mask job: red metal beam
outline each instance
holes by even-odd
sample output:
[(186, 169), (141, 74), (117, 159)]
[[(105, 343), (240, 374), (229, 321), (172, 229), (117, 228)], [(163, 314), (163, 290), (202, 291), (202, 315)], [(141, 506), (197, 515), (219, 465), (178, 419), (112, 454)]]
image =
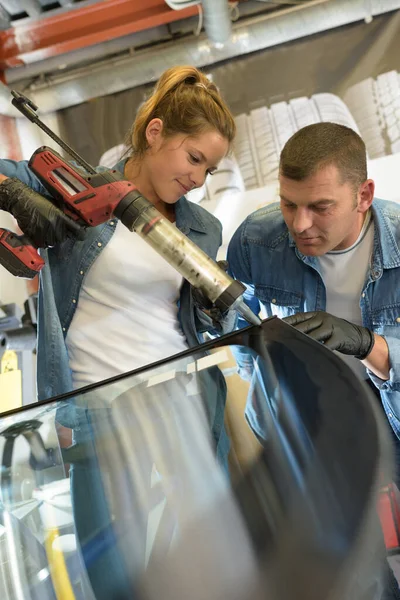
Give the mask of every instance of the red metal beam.
[(79, 7), (61, 13), (56, 16), (44, 17), (24, 25), (17, 25), (7, 30), (0, 32), (0, 70), (20, 65), (27, 64), (89, 46), (136, 32), (189, 17), (197, 14), (197, 6), (176, 11), (172, 9), (162, 0), (105, 0), (85, 7)]

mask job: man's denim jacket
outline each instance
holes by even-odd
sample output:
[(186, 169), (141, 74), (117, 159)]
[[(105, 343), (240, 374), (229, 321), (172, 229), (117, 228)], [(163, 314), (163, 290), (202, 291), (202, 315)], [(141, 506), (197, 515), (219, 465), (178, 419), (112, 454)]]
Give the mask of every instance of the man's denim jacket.
[[(83, 241), (68, 240), (53, 248), (40, 251), (46, 263), (40, 274), (38, 322), (38, 341), (37, 382), (39, 399), (54, 397), (72, 390), (72, 381), (65, 339), (77, 306), (82, 283), (85, 275), (111, 238), (115, 230), (117, 220), (113, 219), (97, 227), (87, 229), (86, 236)], [(214, 260), (222, 240), (222, 227), (219, 221), (207, 211), (182, 197), (176, 204), (176, 226)], [(206, 330), (215, 333), (210, 318), (194, 306), (191, 288), (186, 280), (181, 289), (178, 315), (183, 332), (190, 348), (196, 346), (203, 341), (202, 335)], [(223, 425), (226, 390), (225, 381), (220, 371), (215, 367), (204, 372), (203, 379), (208, 379), (202, 383), (207, 391), (207, 399), (210, 419), (219, 448), (227, 443), (225, 433), (219, 438)], [(17, 162), (9, 160), (0, 160), (0, 173), (10, 177), (15, 177), (47, 197), (48, 193), (30, 169), (26, 161)], [(231, 312), (223, 325), (223, 331), (233, 328), (234, 316)], [(115, 168), (123, 172), (125, 161), (120, 161)], [(72, 419), (71, 423), (65, 425), (76, 426)], [(98, 171), (107, 170), (99, 166)]]
[[(286, 227), (278, 204), (272, 204), (251, 214), (241, 225), (235, 233), (228, 248), (228, 260), (232, 275), (247, 285), (246, 301), (257, 314), (261, 304), (268, 316), (276, 315), (282, 317), (305, 311), (324, 311), (326, 307), (326, 293), (317, 258), (302, 255), (298, 250)], [(400, 438), (400, 206), (392, 202), (374, 199), (372, 210), (375, 227), (373, 252), (369, 269), (360, 300), (363, 325), (386, 339), (388, 345), (391, 369), (389, 380), (383, 381), (368, 371), (368, 375), (379, 390), (388, 419), (396, 433)], [(245, 366), (246, 356), (244, 352), (237, 359)]]

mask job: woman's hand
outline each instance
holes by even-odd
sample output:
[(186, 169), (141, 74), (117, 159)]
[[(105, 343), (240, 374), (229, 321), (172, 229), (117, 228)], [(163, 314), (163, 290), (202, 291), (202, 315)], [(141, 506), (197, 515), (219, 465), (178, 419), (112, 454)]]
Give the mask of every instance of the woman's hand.
[(85, 230), (82, 226), (78, 224), (66, 215), (48, 199), (36, 192), (16, 178), (8, 178), (0, 176), (0, 209), (7, 211), (13, 215), (23, 233), (37, 248), (54, 246), (67, 238), (72, 237), (83, 239)]

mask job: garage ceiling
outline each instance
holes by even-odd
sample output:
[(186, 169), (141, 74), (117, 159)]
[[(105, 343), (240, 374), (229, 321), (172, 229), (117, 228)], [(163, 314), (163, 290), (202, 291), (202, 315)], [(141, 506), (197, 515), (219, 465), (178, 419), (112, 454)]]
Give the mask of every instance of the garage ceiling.
[[(192, 33), (198, 27), (199, 7), (191, 2), (186, 3), (187, 7), (180, 10), (173, 10), (165, 0), (0, 0), (0, 78), (5, 82), (13, 82), (43, 73), (49, 73), (78, 64), (84, 64), (113, 55), (128, 48), (132, 49)], [(278, 11), (287, 6), (307, 4), (310, 0), (240, 0), (236, 2), (230, 0), (232, 8), (240, 4), (240, 18), (270, 11)], [(140, 33), (134, 38), (128, 37)]]
[[(259, 0), (231, 0), (232, 35), (227, 43), (217, 44), (208, 37), (208, 30), (201, 32), (202, 21), (199, 6), (191, 2), (183, 10), (174, 10), (163, 0), (51, 0), (0, 0), (4, 20), (9, 19), (10, 26), (0, 32), (0, 85), (0, 115), (16, 116), (17, 111), (10, 105), (10, 87), (28, 94), (44, 114), (82, 103), (96, 97), (116, 93), (156, 80), (167, 66), (174, 64), (192, 64), (202, 68), (293, 40), (364, 19), (368, 22), (376, 15), (400, 8), (400, 0)], [(223, 6), (224, 0), (207, 0), (209, 10)], [(214, 12), (221, 19), (221, 12)]]
[[(143, 0), (139, 2), (130, 0), (105, 0), (101, 1), (85, 0), (78, 1), (62, 0), (50, 3), (50, 0), (18, 0), (14, 0), (2, 0), (0, 4), (3, 9), (3, 21), (8, 18), (4, 16), (6, 10), (9, 18), (9, 26), (0, 32), (0, 69), (4, 70), (38, 62), (53, 56), (61, 56), (67, 53), (103, 42), (179, 20), (197, 13), (197, 7), (191, 7), (177, 12), (168, 7), (163, 0)], [(60, 7), (60, 1), (65, 2), (65, 6)]]
[[(9, 26), (14, 24), (23, 19), (32, 18), (54, 14), (60, 9), (71, 10), (79, 6), (87, 5), (104, 2), (104, 0), (1, 0), (0, 5), (4, 12), (4, 24)], [(267, 5), (290, 5), (299, 4), (307, 0), (257, 0)], [(132, 0), (132, 4), (137, 4), (146, 5), (145, 1)], [(179, 5), (179, 0), (171, 1), (169, 3)]]

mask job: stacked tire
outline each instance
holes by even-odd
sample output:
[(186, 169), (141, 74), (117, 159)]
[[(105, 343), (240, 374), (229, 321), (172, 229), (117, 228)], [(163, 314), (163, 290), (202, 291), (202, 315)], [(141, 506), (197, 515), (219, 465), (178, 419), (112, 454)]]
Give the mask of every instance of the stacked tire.
[(359, 127), (362, 136), (366, 144), (368, 154), (371, 159), (400, 152), (400, 76), (396, 70), (379, 75), (376, 79), (368, 78), (350, 87), (344, 95), (344, 100), (354, 117)]
[(251, 189), (264, 186), (276, 181), (278, 177), (279, 160), (280, 152), (287, 141), (293, 134), (304, 126), (319, 122), (328, 121), (348, 126), (360, 133), (356, 122), (348, 108), (339, 97), (328, 93), (320, 93), (309, 98), (303, 97), (293, 99), (288, 102), (281, 102), (255, 109), (249, 115), (243, 114), (236, 118), (238, 132), (234, 150), (246, 189)]

